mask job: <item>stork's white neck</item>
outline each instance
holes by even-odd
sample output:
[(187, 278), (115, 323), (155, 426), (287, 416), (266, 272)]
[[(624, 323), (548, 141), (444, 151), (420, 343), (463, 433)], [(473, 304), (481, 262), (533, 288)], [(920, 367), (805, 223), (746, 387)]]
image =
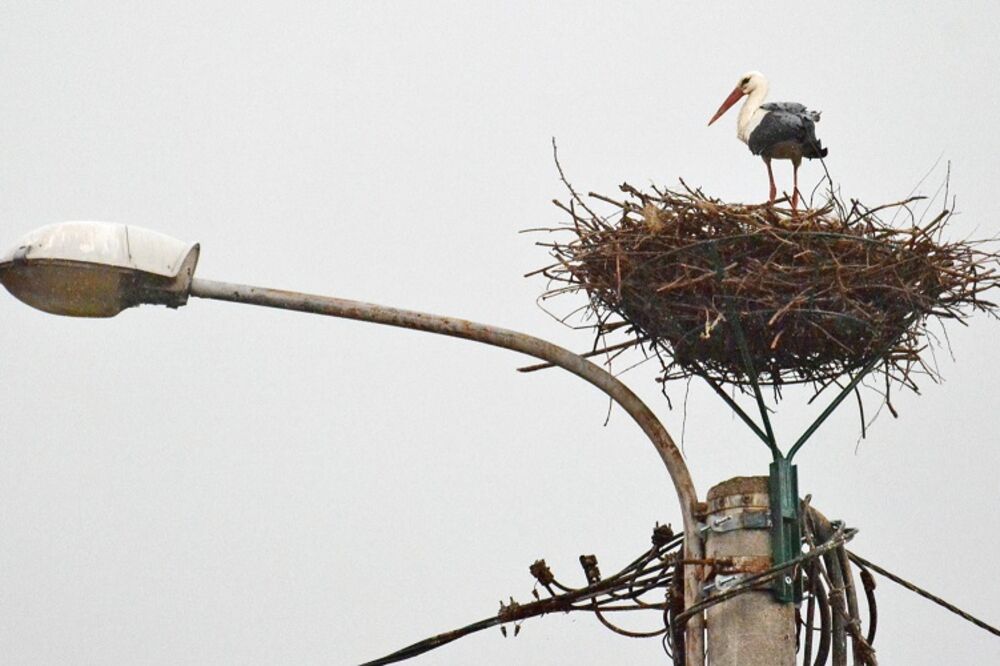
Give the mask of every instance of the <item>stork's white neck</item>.
[(766, 81), (761, 80), (758, 84), (747, 96), (740, 110), (737, 122), (737, 134), (739, 139), (744, 142), (747, 142), (750, 134), (756, 127), (760, 120), (760, 114), (757, 113), (766, 98), (768, 91), (768, 85)]

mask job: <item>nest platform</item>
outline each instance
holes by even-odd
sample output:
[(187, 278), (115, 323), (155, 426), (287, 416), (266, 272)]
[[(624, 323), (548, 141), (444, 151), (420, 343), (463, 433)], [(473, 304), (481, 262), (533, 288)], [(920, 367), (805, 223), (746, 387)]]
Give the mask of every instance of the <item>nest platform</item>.
[[(660, 358), (663, 380), (696, 375), (745, 387), (752, 379), (767, 386), (810, 382), (821, 387), (864, 368), (874, 368), (914, 389), (913, 372), (935, 373), (923, 359), (929, 319), (964, 319), (976, 310), (994, 313), (996, 306), (982, 295), (997, 285), (997, 255), (985, 249), (983, 242), (944, 242), (941, 236), (952, 215), (947, 210), (920, 224), (913, 213), (914, 198), (871, 210), (854, 201), (848, 208), (834, 197), (822, 207), (796, 213), (768, 205), (728, 204), (685, 186), (683, 192), (655, 188), (647, 193), (624, 183), (619, 198), (590, 193), (585, 199), (572, 191), (569, 203), (554, 202), (570, 217), (555, 242), (545, 243), (556, 262), (539, 271), (550, 279), (550, 289), (542, 298), (583, 291), (599, 345), (610, 355), (635, 346)], [(903, 218), (901, 227), (884, 219)]]

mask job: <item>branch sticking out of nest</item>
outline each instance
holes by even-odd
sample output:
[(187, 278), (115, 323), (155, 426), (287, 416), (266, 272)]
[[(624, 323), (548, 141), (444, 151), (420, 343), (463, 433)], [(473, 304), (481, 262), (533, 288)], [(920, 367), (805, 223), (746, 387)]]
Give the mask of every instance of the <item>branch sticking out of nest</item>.
[[(794, 216), (766, 205), (728, 204), (685, 186), (682, 191), (660, 190), (645, 193), (627, 184), (620, 185), (624, 200), (592, 193), (589, 197), (615, 209), (608, 215), (598, 215), (571, 189), (571, 203), (554, 202), (570, 216), (569, 239), (546, 244), (556, 262), (540, 271), (555, 284), (542, 298), (579, 291), (586, 292), (601, 346), (618, 349), (627, 342), (648, 347), (661, 360), (663, 380), (696, 375), (745, 387), (753, 376), (763, 385), (810, 383), (820, 388), (871, 363), (890, 380), (916, 389), (910, 374), (918, 369), (937, 377), (921, 358), (929, 318), (963, 320), (978, 309), (995, 315), (996, 305), (981, 296), (998, 285), (997, 254), (984, 250), (979, 242), (943, 242), (940, 237), (952, 214), (946, 210), (924, 225), (912, 220), (908, 228), (895, 227), (880, 218), (887, 212), (909, 211), (912, 199), (868, 210), (856, 201), (849, 209), (838, 200)], [(748, 367), (739, 347), (734, 321), (741, 325), (751, 363)], [(627, 336), (625, 342), (608, 339), (612, 331)]]

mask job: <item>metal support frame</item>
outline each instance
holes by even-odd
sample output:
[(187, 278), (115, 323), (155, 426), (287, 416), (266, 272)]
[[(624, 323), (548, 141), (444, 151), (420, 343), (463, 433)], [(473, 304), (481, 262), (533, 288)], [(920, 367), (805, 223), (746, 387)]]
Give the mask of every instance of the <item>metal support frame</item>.
[[(794, 443), (787, 454), (783, 454), (777, 444), (740, 318), (728, 296), (723, 296), (726, 300), (726, 318), (739, 349), (744, 371), (748, 377), (763, 424), (763, 429), (713, 380), (703, 373), (702, 377), (709, 385), (765, 444), (771, 452), (773, 460), (769, 468), (769, 492), (772, 521), (771, 534), (773, 564), (778, 567), (801, 555), (801, 519), (797, 469), (792, 460), (796, 454), (841, 403), (876, 366), (881, 359), (881, 355), (875, 354), (840, 392)], [(802, 598), (801, 571), (793, 570), (775, 579), (772, 589), (775, 597), (779, 602), (798, 603)], [(713, 240), (706, 249), (715, 267), (720, 289), (725, 275), (725, 270), (716, 244)]]
[[(774, 434), (741, 323), (730, 302), (727, 302), (727, 316), (741, 353), (741, 357), (752, 387), (764, 427), (766, 437), (765, 441), (774, 459), (769, 468), (769, 491), (772, 520), (771, 533), (772, 561), (775, 566), (785, 563), (801, 554), (801, 525), (796, 466), (791, 464), (792, 450), (788, 456), (783, 455), (776, 442)], [(799, 602), (802, 598), (801, 574), (798, 569), (775, 578), (772, 587), (775, 598), (781, 602)]]

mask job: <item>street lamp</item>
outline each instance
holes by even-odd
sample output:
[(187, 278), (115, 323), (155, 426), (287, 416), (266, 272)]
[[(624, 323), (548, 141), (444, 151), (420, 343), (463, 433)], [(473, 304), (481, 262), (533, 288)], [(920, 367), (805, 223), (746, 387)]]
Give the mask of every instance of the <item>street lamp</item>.
[(15, 297), (33, 307), (54, 314), (83, 317), (112, 317), (127, 308), (142, 304), (160, 304), (176, 308), (186, 303), (199, 254), (199, 245), (182, 242), (164, 235), (135, 226), (88, 221), (54, 224), (40, 228), (21, 238), (14, 248), (0, 256), (0, 281)]
[[(13, 249), (0, 256), (0, 281), (14, 296), (33, 307), (50, 313), (82, 317), (112, 317), (127, 308), (144, 304), (160, 304), (175, 308), (186, 304), (189, 296), (279, 308), (408, 328), (471, 340), (524, 353), (569, 371), (602, 390), (631, 416), (655, 446), (672, 480), (680, 505), (684, 529), (684, 559), (692, 563), (683, 567), (685, 609), (699, 602), (700, 583), (694, 563), (704, 559), (703, 546), (695, 514), (698, 497), (681, 452), (653, 412), (626, 386), (607, 371), (575, 353), (534, 336), (471, 321), (331, 297), (199, 279), (194, 277), (200, 245), (187, 243), (138, 227), (98, 222), (69, 222), (43, 227), (23, 237)], [(685, 645), (687, 666), (704, 665), (703, 616), (699, 613), (687, 620)]]

